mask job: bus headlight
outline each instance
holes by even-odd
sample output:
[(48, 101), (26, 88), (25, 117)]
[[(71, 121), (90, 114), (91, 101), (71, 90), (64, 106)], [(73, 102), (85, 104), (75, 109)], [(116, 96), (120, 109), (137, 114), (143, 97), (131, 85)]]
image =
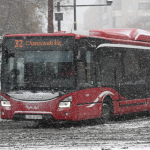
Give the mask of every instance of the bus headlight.
[(2, 96), (1, 97), (1, 106), (4, 107), (10, 107), (11, 106), (10, 101), (9, 101), (5, 98)]
[(9, 101), (1, 101), (1, 106), (4, 107), (10, 107), (11, 105)]
[(62, 108), (67, 108), (71, 107), (72, 97), (73, 96), (68, 96), (70, 97), (67, 97), (61, 101), (59, 103), (59, 107)]

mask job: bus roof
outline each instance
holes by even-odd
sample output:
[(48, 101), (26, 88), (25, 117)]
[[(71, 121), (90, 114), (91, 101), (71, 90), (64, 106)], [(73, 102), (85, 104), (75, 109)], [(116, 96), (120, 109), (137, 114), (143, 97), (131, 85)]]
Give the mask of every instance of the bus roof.
[(90, 36), (94, 36), (104, 38), (110, 38), (114, 39), (127, 40), (137, 41), (150, 42), (150, 31), (143, 30), (139, 29), (103, 29), (99, 30), (90, 30), (89, 33)]
[(86, 32), (82, 32), (68, 33), (65, 31), (60, 31), (53, 33), (40, 33), (22, 34), (7, 34), (3, 37), (16, 37), (29, 36), (27, 37), (36, 36), (72, 36), (76, 39), (79, 39), (85, 37), (95, 37), (103, 39), (106, 39), (111, 41), (118, 40), (127, 41), (150, 42), (150, 31), (143, 30), (139, 29), (130, 29), (126, 28), (128, 29), (109, 29), (91, 30), (90, 29), (89, 34), (83, 34)]
[(83, 37), (87, 37), (87, 35), (76, 34), (72, 33), (66, 33), (66, 31), (58, 31), (60, 32), (50, 33), (36, 33), (22, 34), (7, 34), (3, 37), (25, 37), (40, 36), (72, 36), (76, 39), (79, 39)]

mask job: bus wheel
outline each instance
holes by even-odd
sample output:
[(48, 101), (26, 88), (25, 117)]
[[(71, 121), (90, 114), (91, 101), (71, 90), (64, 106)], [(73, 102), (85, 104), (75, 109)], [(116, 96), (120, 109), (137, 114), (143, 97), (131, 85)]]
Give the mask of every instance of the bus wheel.
[(147, 111), (148, 116), (150, 116), (150, 110)]
[(101, 123), (106, 123), (110, 118), (111, 114), (111, 110), (110, 106), (106, 103), (103, 103), (102, 108), (101, 119)]

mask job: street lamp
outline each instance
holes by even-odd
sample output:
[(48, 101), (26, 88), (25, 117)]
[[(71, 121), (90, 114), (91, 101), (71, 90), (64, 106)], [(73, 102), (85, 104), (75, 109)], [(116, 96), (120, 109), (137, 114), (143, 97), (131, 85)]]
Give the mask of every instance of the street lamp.
[(107, 5), (111, 5), (113, 2), (113, 0), (107, 0), (106, 3), (107, 1)]
[(55, 21), (58, 21), (58, 31), (61, 31), (61, 20), (63, 20), (63, 13), (60, 12), (60, 2), (57, 2), (57, 13), (55, 13)]

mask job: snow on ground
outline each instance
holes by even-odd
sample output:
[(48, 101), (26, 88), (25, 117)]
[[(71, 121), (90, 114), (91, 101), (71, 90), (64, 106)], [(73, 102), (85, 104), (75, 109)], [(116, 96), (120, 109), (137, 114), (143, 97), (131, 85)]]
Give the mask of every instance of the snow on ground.
[(116, 148), (105, 147), (101, 148), (103, 147), (93, 146), (89, 146), (85, 147), (87, 146), (79, 147), (48, 147), (44, 146), (46, 147), (41, 147), (27, 148), (19, 147), (9, 148), (11, 147), (7, 148), (5, 148), (1, 149), (0, 147), (0, 150), (15, 150), (13, 149), (18, 150), (150, 150), (150, 147), (144, 147), (140, 148), (136, 147), (131, 147), (129, 148), (125, 146), (124, 147)]
[(33, 123), (16, 122), (9, 120), (1, 120), (0, 125), (0, 150), (150, 150), (150, 134), (149, 136), (150, 130), (150, 117), (146, 117), (142, 116), (142, 117), (125, 120), (109, 122), (108, 124), (100, 125), (85, 125), (69, 127), (60, 127), (36, 128), (32, 127)]

